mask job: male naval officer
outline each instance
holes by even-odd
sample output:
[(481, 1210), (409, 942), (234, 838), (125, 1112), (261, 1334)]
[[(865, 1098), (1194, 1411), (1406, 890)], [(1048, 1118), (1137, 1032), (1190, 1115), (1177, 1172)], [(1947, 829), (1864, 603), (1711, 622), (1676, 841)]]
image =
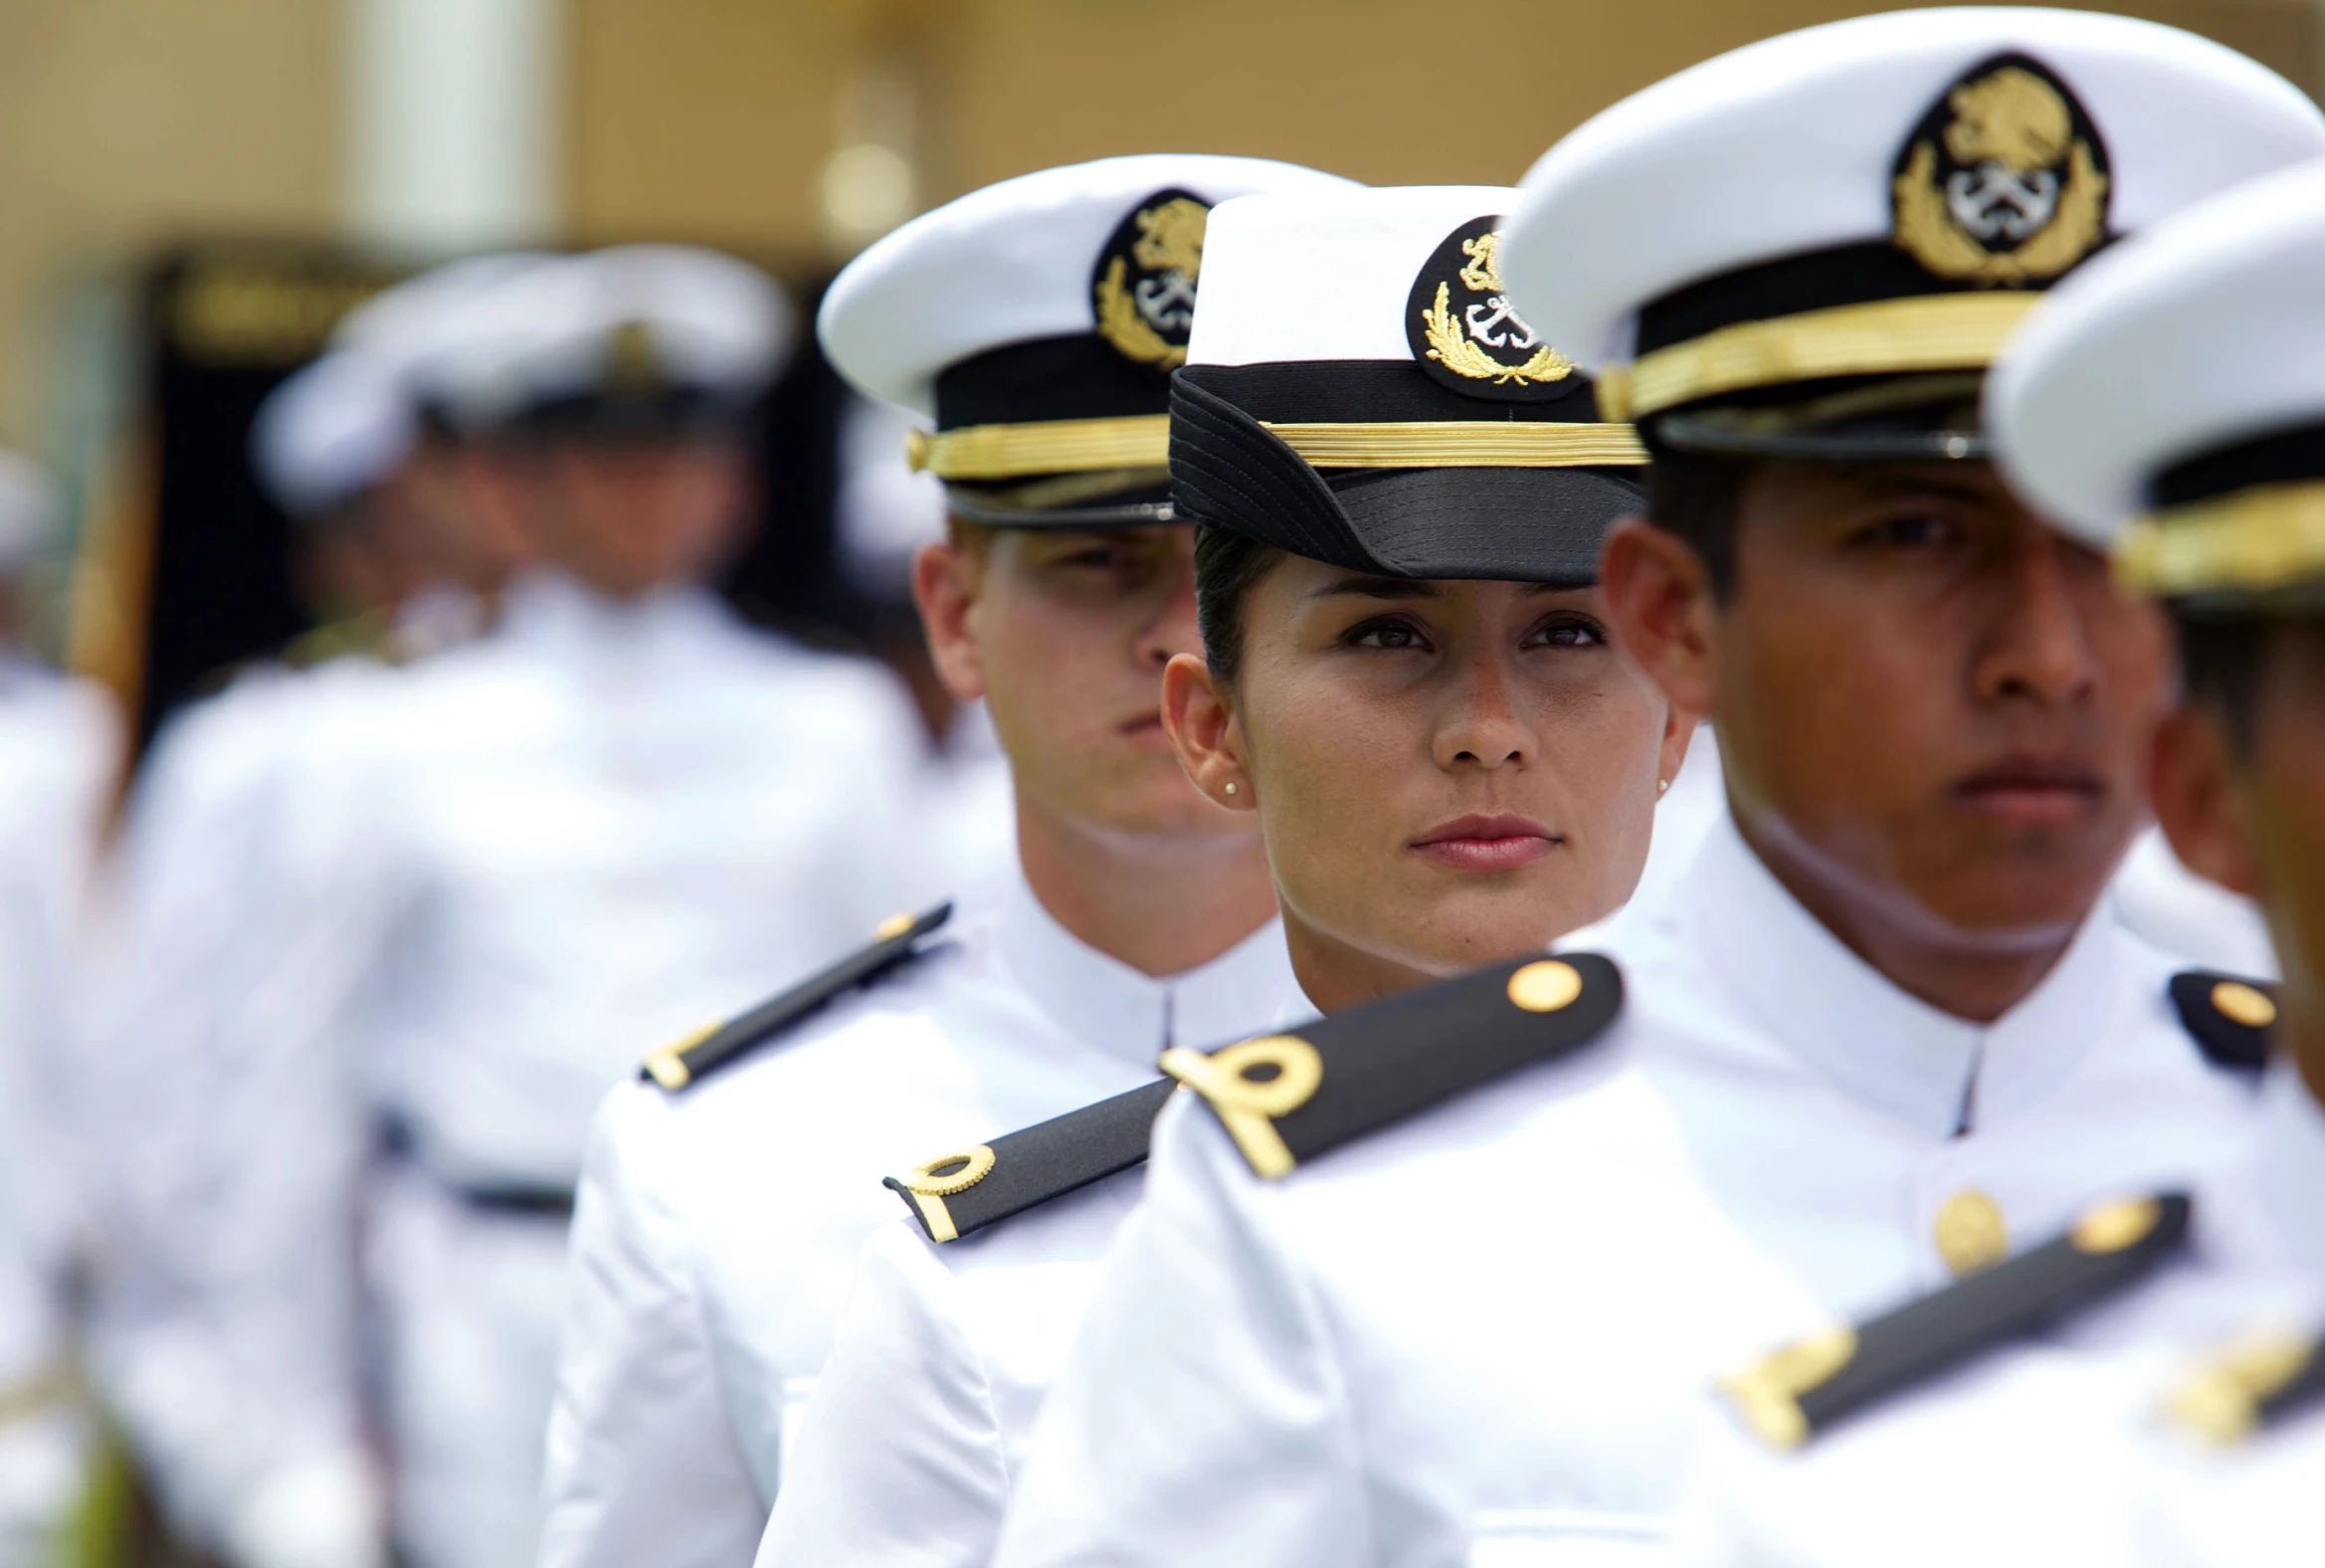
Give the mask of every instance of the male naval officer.
[(1165, 475), (1168, 372), (1185, 357), (1209, 206), (1238, 194), (1346, 185), (1297, 166), (1231, 157), (1159, 155), (1108, 159), (1027, 175), (975, 192), (901, 227), (852, 262), (827, 294), (819, 329), (834, 364), (860, 390), (934, 418), (913, 459), (948, 484), (952, 533), (915, 562), (915, 593), (937, 667), (956, 697), (984, 699), (1014, 771), (1019, 875), (990, 907), (948, 922), (942, 909), (887, 932), (870, 953), (690, 1050), (656, 1054), (650, 1081), (617, 1091), (600, 1117), (575, 1221), (572, 1317), (552, 1427), (544, 1565), (724, 1564), (749, 1560), (783, 1475), (787, 1421), (822, 1365), (858, 1250), (897, 1210), (881, 1179), (935, 1150), (983, 1139), (1153, 1081), (1156, 1053), (1174, 1043), (1227, 1041), (1304, 1009), (1291, 979), (1261, 849), (1247, 823), (1199, 797), (1181, 773), (1159, 720), (1160, 672), (1174, 654), (1198, 649), (1188, 528), (1171, 523)]
[[(448, 264), (377, 294), (341, 322), (324, 357), (288, 380), (263, 407), (253, 430), (253, 469), (321, 555), (363, 570), (333, 574), (321, 611), (346, 616), (170, 720), (144, 761), (110, 871), (77, 1079), (98, 1198), (90, 1350), (96, 1376), (143, 1462), (176, 1531), (239, 1564), (359, 1563), (377, 1547), (379, 1503), (347, 1386), (338, 1275), (315, 1275), (322, 1297), (282, 1293), (277, 1318), (220, 1304), (239, 1279), (281, 1293), (286, 1279), (255, 1265), (247, 1214), (245, 1246), (226, 1246), (203, 1199), (248, 1152), (247, 1129), (212, 1115), (234, 1007), (300, 951), (266, 914), (262, 864), (286, 770), (324, 714), (365, 701), (390, 669), (471, 636), (513, 563), (517, 542), (497, 534), (456, 480), (466, 442), (427, 416), (416, 377), (434, 356), (461, 339), (478, 298), (542, 263), (538, 256), (494, 255)], [(236, 919), (217, 917), (222, 888), (234, 888)]]
[[(2325, 953), (2318, 912), (2325, 897), (2325, 165), (2249, 183), (2137, 238), (2062, 289), (2010, 344), (1988, 390), (1987, 419), (2012, 482), (2065, 531), (2111, 554), (2126, 587), (2164, 599), (2179, 629), (2187, 704), (2162, 727), (2155, 753), (2156, 813), (2181, 856), (2265, 908), (2287, 978), (2281, 996), (2217, 983), (2206, 997), (2224, 1029), (2275, 1037), (2258, 1124), (2240, 1161), (2190, 1195), (2172, 1197), (2166, 1267), (2068, 1304), (2034, 1346), (1986, 1336), (1896, 1385), (1856, 1421), (1783, 1452), (1716, 1437), (1687, 1517), (1687, 1560), (1709, 1564), (2002, 1561), (2155, 1565), (2315, 1563), (2317, 1482), (2325, 1452), (2325, 1043), (2318, 1012)], [(1996, 1271), (1986, 1288), (2007, 1291), (2030, 1258)], [(1925, 1501), (1933, 1476), (1955, 1505)], [(1812, 1409), (1830, 1384), (1797, 1394)]]
[(269, 831), (244, 878), (278, 961), (225, 1012), (208, 1111), (238, 1144), (210, 1197), (225, 1261), (211, 1318), (232, 1317), (239, 1345), (269, 1328), (301, 1365), (316, 1418), (357, 1404), (347, 1267), (359, 1207), (369, 1295), (379, 1323), (397, 1548), (412, 1563), (501, 1565), (530, 1561), (536, 1542), (540, 1432), (551, 1399), (562, 1296), (565, 1221), (594, 1105), (635, 1062), (635, 1038), (678, 1032), (832, 956), (911, 884), (908, 787), (920, 739), (907, 703), (885, 673), (750, 633), (701, 586), (741, 528), (751, 497), (748, 413), (783, 355), (788, 310), (770, 280), (728, 257), (646, 246), (553, 261), (508, 280), (417, 374), (432, 414), (488, 451), (481, 500), (539, 539), (541, 560), (507, 586), (493, 635), (398, 672), (358, 702), (313, 717), (266, 803)]
[[(1317, 1057), (1293, 1088), (1216, 1064), (1158, 1118), (1146, 1187), (1045, 1411), (996, 1559), (1000, 1563), (1446, 1563), (1528, 1536), (1544, 1552), (1653, 1550), (1683, 1482), (1693, 1416), (1712, 1378), (1823, 1313), (1856, 1318), (2067, 1228), (2090, 1193), (2179, 1179), (2214, 1164), (2252, 1118), (2250, 1089), (2208, 1059), (2172, 1000), (2172, 964), (2093, 909), (2144, 812), (2139, 763), (2168, 689), (2163, 624), (2113, 593), (2103, 560), (2050, 534), (1994, 480), (1972, 419), (1980, 372), (2038, 291), (2104, 242), (2228, 184), (2325, 151), (2325, 121), (2295, 89), (2242, 57), (2174, 29), (2077, 12), (1957, 8), (1877, 16), (1773, 39), (1682, 73), (1587, 123), (1532, 171), (1498, 258), (1514, 304), (1542, 338), (1612, 378), (1653, 452), (1648, 516), (1613, 534), (1601, 569), (1617, 637), (1681, 706), (1716, 718), (1732, 811), (1664, 901), (1609, 922), (1560, 988), (1528, 983), (1501, 1010), (1542, 1010), (1531, 1063), (1484, 1091), (1383, 1128), (1436, 1090), (1440, 1062), (1468, 1048), (1458, 1015), (1395, 1065)], [(1498, 1050), (1506, 1019), (1466, 1025)]]

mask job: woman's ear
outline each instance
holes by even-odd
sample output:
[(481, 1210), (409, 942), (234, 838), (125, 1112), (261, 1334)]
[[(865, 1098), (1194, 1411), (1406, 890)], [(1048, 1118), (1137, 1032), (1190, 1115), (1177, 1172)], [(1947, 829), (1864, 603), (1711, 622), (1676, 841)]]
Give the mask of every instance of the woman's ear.
[(1693, 717), (1713, 716), (1713, 687), (1710, 669), (1712, 593), (1708, 571), (1700, 556), (1681, 538), (1640, 517), (1621, 522), (1604, 545), (1600, 570), (1602, 588), (1617, 644), (1643, 669), (1675, 708)]
[(2260, 892), (2249, 797), (2242, 785), (2231, 741), (2220, 716), (2203, 707), (2185, 704), (2164, 719), (2152, 743), (2150, 777), (2153, 807), (2160, 828), (2179, 860), (2196, 875), (2248, 898)]
[(1211, 671), (1202, 659), (1182, 652), (1170, 660), (1163, 674), (1162, 720), (1183, 768), (1197, 790), (1218, 805), (1232, 811), (1252, 810), (1255, 806), (1254, 785), (1240, 755), (1241, 740), (1232, 708), (1215, 683)]
[(1666, 702), (1666, 713), (1658, 759), (1658, 793), (1678, 776), (1687, 756), (1698, 721), (1696, 716)]
[(925, 545), (914, 559), (911, 586), (933, 667), (946, 689), (957, 701), (971, 702), (986, 694), (981, 656), (969, 620), (981, 579), (983, 562), (970, 559), (970, 554), (950, 541)]

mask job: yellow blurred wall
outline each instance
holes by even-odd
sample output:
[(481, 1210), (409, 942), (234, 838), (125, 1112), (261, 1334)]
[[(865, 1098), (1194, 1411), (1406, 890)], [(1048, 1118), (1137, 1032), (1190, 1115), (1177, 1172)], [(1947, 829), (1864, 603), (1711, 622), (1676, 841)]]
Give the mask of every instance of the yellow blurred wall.
[[(924, 94), (918, 150), (932, 200), (1044, 164), (1105, 154), (1166, 148), (1268, 154), (1321, 165), (1371, 182), (1513, 181), (1555, 137), (1612, 100), (1696, 60), (1774, 32), (1884, 7), (1834, 0), (572, 0), (570, 214), (581, 233), (614, 234), (661, 227), (788, 252), (817, 244), (816, 172), (835, 135), (834, 92), (858, 61), (900, 49), (912, 56)], [(2183, 0), (2107, 7), (2191, 27), (2252, 53), (2316, 92), (2325, 54), (2316, 0)]]
[(0, 443), (40, 444), (46, 439), (54, 309), (77, 273), (135, 256), (151, 244), (184, 234), (330, 234), (339, 222), (340, 13), (333, 0), (5, 0), (0, 5)]

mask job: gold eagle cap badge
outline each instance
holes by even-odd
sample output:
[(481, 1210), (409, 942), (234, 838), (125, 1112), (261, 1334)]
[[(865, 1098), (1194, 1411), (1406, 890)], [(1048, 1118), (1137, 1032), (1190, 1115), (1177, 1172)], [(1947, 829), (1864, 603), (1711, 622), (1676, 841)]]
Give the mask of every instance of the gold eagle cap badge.
[(1417, 363), (1435, 380), (1468, 397), (1505, 402), (1542, 402), (1574, 390), (1564, 385), (1575, 369), (1573, 362), (1539, 337), (1510, 304), (1498, 268), (1501, 217), (1489, 214), (1460, 225), (1435, 249), (1418, 274), (1407, 301), (1407, 338)]
[(1092, 286), (1097, 334), (1127, 359), (1166, 373), (1184, 363), (1193, 320), (1210, 204), (1185, 190), (1164, 189), (1141, 201), (1116, 229), (1098, 256)]
[(1923, 116), (1899, 153), (1891, 178), (1893, 242), (1937, 278), (1987, 287), (2034, 287), (2058, 278), (2105, 243), (2111, 191), (2110, 167), (2104, 142), (2084, 108), (2062, 80), (2028, 55), (2008, 54), (1988, 60), (1960, 78)]

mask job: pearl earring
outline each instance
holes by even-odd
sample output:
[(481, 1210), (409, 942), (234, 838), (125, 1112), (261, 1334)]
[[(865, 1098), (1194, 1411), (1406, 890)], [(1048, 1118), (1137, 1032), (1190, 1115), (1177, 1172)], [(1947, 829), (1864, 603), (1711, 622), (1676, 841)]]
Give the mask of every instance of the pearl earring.
[(1224, 793), (1231, 797), (1239, 794), (1239, 784), (1232, 780), (1225, 783), (1224, 788)]
[(1668, 791), (1669, 784), (1669, 780), (1658, 779), (1657, 788), (1658, 797)]

